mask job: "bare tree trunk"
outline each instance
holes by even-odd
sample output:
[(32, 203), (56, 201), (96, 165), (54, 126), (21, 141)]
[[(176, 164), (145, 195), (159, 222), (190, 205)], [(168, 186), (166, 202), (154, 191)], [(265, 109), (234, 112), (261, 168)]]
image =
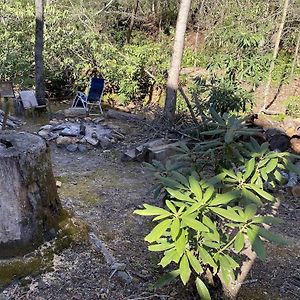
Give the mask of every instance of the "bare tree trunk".
[(300, 31), (299, 29), (298, 34), (297, 41), (295, 50), (294, 57), (291, 69), (290, 80), (291, 81), (293, 80), (294, 70), (297, 60), (299, 51), (300, 41)]
[(261, 110), (262, 111), (266, 110), (267, 106), (268, 108), (268, 102), (267, 104), (269, 92), (272, 79), (272, 73), (274, 69), (275, 65), (275, 63), (278, 53), (280, 41), (286, 18), (289, 2), (289, 0), (284, 0), (284, 4), (281, 21), (277, 34), (277, 35), (274, 48), (272, 60), (270, 66), (268, 78), (265, 90), (264, 96), (264, 100), (263, 107)]
[(43, 54), (43, 46), (44, 24), (44, 0), (35, 0), (36, 23), (35, 42), (35, 77), (36, 93), (37, 101), (39, 105), (45, 105), (45, 94), (44, 77)]
[(200, 21), (202, 13), (204, 6), (205, 0), (202, 0), (201, 3), (201, 5), (199, 11), (198, 17), (199, 19), (197, 23), (197, 28), (194, 47), (194, 52), (196, 52), (198, 47), (199, 39), (200, 23)]
[(175, 115), (176, 105), (177, 92), (179, 83), (179, 77), (180, 69), (184, 48), (185, 37), (185, 33), (187, 25), (188, 17), (191, 5), (191, 0), (181, 0), (180, 6), (177, 19), (175, 38), (173, 49), (171, 64), (169, 71), (167, 83), (167, 88), (165, 104), (164, 111), (164, 116), (168, 123), (172, 123), (174, 119)]
[(127, 37), (126, 37), (128, 45), (130, 42), (133, 28), (136, 15), (139, 3), (139, 0), (135, 0), (134, 7), (132, 13), (130, 24), (127, 32)]

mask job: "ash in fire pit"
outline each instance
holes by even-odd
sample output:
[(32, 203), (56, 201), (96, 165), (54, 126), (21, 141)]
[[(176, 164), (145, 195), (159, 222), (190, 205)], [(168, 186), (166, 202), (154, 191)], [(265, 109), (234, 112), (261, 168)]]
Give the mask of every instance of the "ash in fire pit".
[(92, 148), (100, 146), (101, 148), (106, 149), (110, 148), (119, 139), (123, 138), (123, 135), (105, 124), (101, 124), (91, 121), (82, 120), (80, 121), (63, 121), (59, 122), (52, 121), (51, 124), (46, 125), (40, 128), (38, 134), (44, 138), (49, 141), (56, 141), (57, 147), (65, 147), (68, 151), (73, 152), (79, 151), (82, 152), (86, 151), (88, 148)]
[(13, 147), (13, 144), (9, 141), (8, 140), (0, 139), (0, 149), (1, 147), (4, 148), (8, 148)]

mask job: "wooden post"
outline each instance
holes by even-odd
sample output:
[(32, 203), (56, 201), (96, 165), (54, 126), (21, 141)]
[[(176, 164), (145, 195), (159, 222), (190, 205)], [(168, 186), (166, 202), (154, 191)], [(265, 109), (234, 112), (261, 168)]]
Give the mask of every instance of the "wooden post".
[(21, 255), (29, 251), (38, 246), (46, 240), (55, 236), (59, 217), (61, 212), (61, 205), (58, 197), (55, 180), (53, 175), (49, 151), (48, 147), (43, 139), (37, 135), (23, 132), (7, 131), (1, 131), (0, 134), (0, 202), (0, 258), (12, 257), (17, 255)]

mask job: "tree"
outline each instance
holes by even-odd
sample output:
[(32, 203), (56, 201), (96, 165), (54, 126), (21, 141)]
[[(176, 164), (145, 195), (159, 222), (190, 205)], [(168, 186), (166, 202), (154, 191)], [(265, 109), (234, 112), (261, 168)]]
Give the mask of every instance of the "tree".
[(270, 104), (267, 104), (268, 97), (271, 83), (272, 79), (272, 73), (274, 69), (275, 65), (275, 63), (279, 49), (279, 45), (280, 43), (281, 37), (285, 22), (289, 3), (289, 0), (285, 0), (284, 3), (281, 21), (277, 34), (275, 43), (274, 48), (273, 55), (270, 66), (267, 84), (266, 85), (264, 96), (264, 100), (263, 107), (261, 111), (266, 111), (270, 106)]
[(298, 33), (296, 45), (294, 56), (294, 57), (291, 69), (290, 77), (290, 81), (294, 80), (293, 79), (294, 71), (298, 57), (299, 48), (300, 44), (300, 31), (299, 29)]
[(39, 105), (45, 105), (45, 96), (44, 75), (43, 52), (44, 38), (43, 40), (44, 32), (44, 8), (45, 0), (35, 0), (36, 25), (35, 38), (35, 78), (36, 94), (37, 100)]
[(167, 122), (171, 123), (174, 119), (176, 107), (177, 89), (178, 91), (180, 69), (184, 48), (185, 31), (187, 26), (188, 16), (190, 10), (191, 4), (191, 0), (181, 0), (180, 6), (177, 19), (175, 37), (171, 62), (171, 64), (168, 75), (166, 97), (164, 111), (164, 117), (166, 118)]
[(129, 27), (127, 33), (126, 39), (128, 44), (130, 43), (132, 32), (133, 28), (136, 15), (139, 4), (139, 0), (135, 0), (135, 1), (132, 13), (130, 22)]

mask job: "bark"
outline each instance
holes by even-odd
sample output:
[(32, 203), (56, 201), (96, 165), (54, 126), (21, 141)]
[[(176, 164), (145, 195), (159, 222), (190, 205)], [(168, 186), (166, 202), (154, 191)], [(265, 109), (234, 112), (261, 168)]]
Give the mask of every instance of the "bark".
[(191, 5), (191, 0), (182, 0), (181, 2), (177, 19), (175, 38), (173, 49), (171, 64), (168, 75), (166, 97), (164, 111), (164, 116), (167, 122), (171, 124), (173, 121), (175, 116), (176, 104), (177, 93), (179, 82), (179, 76), (181, 63), (184, 49), (185, 33), (187, 25), (188, 17)]
[(297, 40), (294, 56), (294, 57), (291, 69), (290, 80), (291, 81), (293, 80), (294, 70), (297, 60), (299, 51), (300, 41), (300, 31), (299, 29)]
[(46, 240), (52, 238), (55, 234), (57, 228), (58, 218), (61, 212), (61, 205), (57, 193), (56, 185), (52, 170), (49, 151), (48, 147), (42, 138), (36, 135), (22, 132), (8, 131), (2, 131), (0, 134), (0, 201), (0, 258), (12, 257), (17, 255), (21, 255), (32, 250)]
[(265, 90), (263, 107), (261, 111), (265, 111), (268, 106), (268, 102), (267, 104), (272, 78), (272, 74), (275, 66), (275, 62), (278, 54), (280, 41), (286, 18), (289, 2), (289, 0), (284, 0), (284, 5), (282, 14), (281, 23), (280, 23), (274, 47), (273, 55), (270, 66), (268, 78)]
[(36, 23), (35, 42), (35, 75), (36, 95), (37, 101), (39, 105), (46, 105), (45, 96), (44, 75), (43, 52), (43, 48), (44, 40), (43, 42), (44, 28), (44, 4), (45, 0), (35, 0)]
[(128, 45), (130, 42), (133, 28), (136, 15), (139, 4), (139, 0), (135, 0), (134, 7), (132, 13), (130, 24), (127, 32), (127, 37), (126, 37)]

